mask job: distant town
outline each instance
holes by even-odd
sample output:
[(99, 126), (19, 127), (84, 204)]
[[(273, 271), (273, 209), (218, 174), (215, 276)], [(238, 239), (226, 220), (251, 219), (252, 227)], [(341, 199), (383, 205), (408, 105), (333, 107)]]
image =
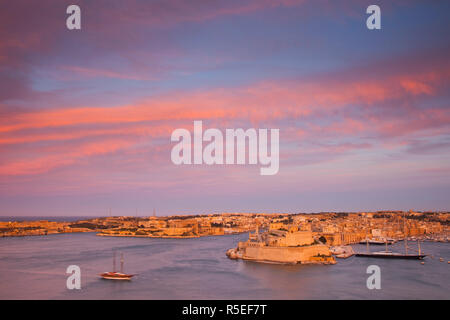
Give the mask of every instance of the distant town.
[(94, 232), (99, 236), (167, 238), (191, 238), (207, 236), (216, 236), (254, 231), (258, 229), (287, 231), (294, 227), (300, 231), (309, 231), (314, 238), (329, 246), (337, 246), (357, 243), (365, 239), (401, 239), (405, 237), (416, 237), (429, 240), (447, 242), (450, 238), (450, 212), (382, 211), (375, 212), (333, 212), (311, 213), (222, 213), (202, 215), (185, 215), (137, 217), (116, 216), (87, 219), (74, 222), (40, 221), (14, 221), (0, 222), (0, 236), (4, 237), (25, 236), (35, 236), (79, 232)]

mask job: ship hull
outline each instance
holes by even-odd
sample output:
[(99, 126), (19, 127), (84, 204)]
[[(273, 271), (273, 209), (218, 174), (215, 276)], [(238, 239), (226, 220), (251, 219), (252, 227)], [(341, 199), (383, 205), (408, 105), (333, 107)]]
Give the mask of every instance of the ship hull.
[[(378, 246), (387, 245), (385, 244), (390, 245), (392, 245), (396, 242), (392, 241), (386, 241), (388, 242), (379, 241), (369, 241), (368, 244), (371, 245), (380, 245)], [(359, 244), (363, 244), (366, 245), (367, 243), (367, 241), (360, 241)]]
[(112, 280), (127, 280), (127, 281), (131, 280), (131, 277), (125, 278), (110, 277), (106, 276), (102, 276), (103, 279)]
[(113, 280), (131, 280), (131, 278), (135, 275), (129, 275), (120, 273), (108, 272), (106, 273), (104, 273), (100, 274), (100, 277), (104, 278), (102, 279)]
[(416, 260), (420, 260), (424, 259), (427, 255), (413, 255), (397, 254), (393, 254), (373, 253), (358, 253), (354, 256), (361, 257), (375, 258), (390, 259), (401, 259)]

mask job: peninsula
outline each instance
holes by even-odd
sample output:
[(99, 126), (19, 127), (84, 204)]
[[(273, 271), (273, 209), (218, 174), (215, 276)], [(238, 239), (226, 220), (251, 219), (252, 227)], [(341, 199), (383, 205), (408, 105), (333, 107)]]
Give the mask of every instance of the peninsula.
[(253, 231), (259, 226), (263, 230), (269, 230), (269, 235), (262, 237), (265, 241), (273, 241), (274, 237), (285, 238), (288, 243), (290, 238), (297, 237), (295, 232), (310, 232), (314, 240), (329, 246), (338, 246), (357, 243), (368, 238), (377, 241), (381, 239), (402, 239), (406, 237), (418, 237), (425, 240), (447, 242), (450, 238), (450, 212), (427, 212), (377, 211), (375, 212), (333, 212), (311, 213), (216, 213), (206, 214), (138, 217), (120, 216), (102, 217), (69, 222), (40, 220), (0, 221), (0, 237), (23, 236), (42, 236), (54, 234), (80, 232), (94, 232), (100, 236), (116, 236), (162, 238), (190, 238), (206, 236), (216, 236)]

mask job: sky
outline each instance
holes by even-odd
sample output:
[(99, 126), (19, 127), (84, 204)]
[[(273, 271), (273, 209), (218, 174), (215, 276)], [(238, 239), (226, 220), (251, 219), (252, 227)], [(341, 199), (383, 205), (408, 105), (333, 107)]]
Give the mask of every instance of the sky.
[[(299, 212), (397, 210), (450, 210), (450, 25), (448, 1), (375, 1), (381, 9), (381, 30), (368, 30), (366, 9), (374, 1), (242, 0), (86, 1), (42, 1), (0, 0), (0, 216), (93, 216), (116, 215), (152, 215), (154, 208), (158, 215), (233, 212)], [(260, 165), (174, 165), (171, 160), (171, 133), (179, 127), (192, 131), (195, 120), (202, 120), (204, 129), (251, 128), (278, 128), (280, 132), (280, 167), (277, 175), (263, 176), (259, 174)], [(75, 3), (81, 8), (81, 30), (67, 30), (66, 7)]]

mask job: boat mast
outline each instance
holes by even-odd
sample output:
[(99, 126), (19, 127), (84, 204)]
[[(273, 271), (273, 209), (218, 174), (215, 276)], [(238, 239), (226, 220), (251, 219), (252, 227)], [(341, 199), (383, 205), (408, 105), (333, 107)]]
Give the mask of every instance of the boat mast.
[(120, 261), (121, 265), (120, 272), (123, 273), (123, 264), (124, 262), (123, 257), (123, 253), (121, 253), (121, 257)]
[(420, 241), (418, 238), (418, 251), (419, 257), (421, 254), (421, 249), (420, 245)]
[(113, 272), (116, 272), (116, 253), (114, 250), (113, 259)]

